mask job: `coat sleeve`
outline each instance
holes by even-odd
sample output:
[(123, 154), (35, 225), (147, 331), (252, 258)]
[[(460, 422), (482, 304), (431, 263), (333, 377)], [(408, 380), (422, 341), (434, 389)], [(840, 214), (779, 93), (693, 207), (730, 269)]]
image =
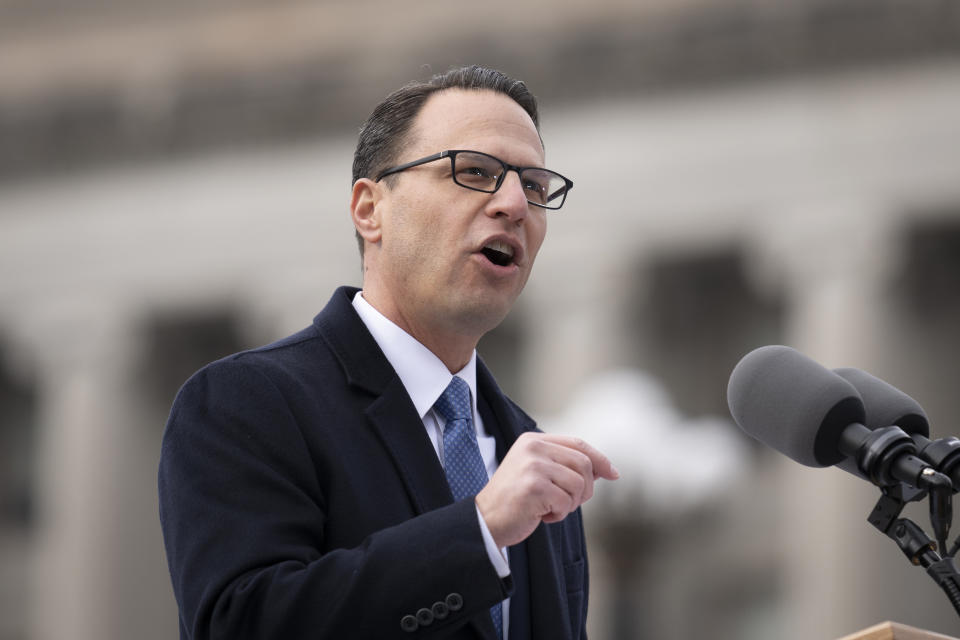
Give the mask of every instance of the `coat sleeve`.
[[(325, 542), (326, 498), (299, 425), (278, 386), (255, 367), (234, 358), (207, 367), (188, 381), (177, 396), (163, 438), (158, 478), (161, 522), (174, 591), (180, 611), (182, 639), (306, 638), (425, 638), (448, 634), (510, 593), (510, 580), (499, 580), (486, 554), (473, 501), (463, 500), (372, 533), (354, 548), (329, 549)], [(401, 619), (437, 604), (444, 603), (432, 621), (412, 632), (402, 629)]]

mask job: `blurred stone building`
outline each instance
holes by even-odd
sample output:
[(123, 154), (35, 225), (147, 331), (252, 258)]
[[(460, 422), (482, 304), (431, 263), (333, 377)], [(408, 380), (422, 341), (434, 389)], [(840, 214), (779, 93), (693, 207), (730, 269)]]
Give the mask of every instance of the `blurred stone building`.
[[(660, 380), (687, 416), (724, 415), (726, 377), (743, 352), (766, 343), (788, 343), (828, 365), (863, 367), (912, 393), (928, 410), (936, 436), (958, 434), (960, 397), (960, 5), (950, 0), (604, 1), (563, 6), (543, 0), (464, 7), (427, 3), (278, 1), (0, 0), (0, 640), (175, 639), (177, 628), (156, 513), (155, 472), (162, 427), (176, 388), (200, 365), (232, 351), (267, 342), (307, 325), (336, 285), (359, 283), (359, 264), (347, 210), (351, 156), (357, 128), (377, 101), (404, 81), (458, 64), (480, 62), (523, 78), (540, 98), (549, 165), (576, 181), (569, 204), (554, 217), (534, 275), (512, 316), (480, 348), (507, 390), (541, 419), (562, 414), (568, 398), (595, 376), (614, 368), (640, 368)], [(886, 618), (959, 636), (957, 618), (935, 585), (865, 521), (878, 492), (838, 470), (809, 470), (755, 446), (747, 469), (730, 489), (701, 508), (662, 519), (640, 502), (626, 513), (591, 512), (592, 638), (835, 638)]]

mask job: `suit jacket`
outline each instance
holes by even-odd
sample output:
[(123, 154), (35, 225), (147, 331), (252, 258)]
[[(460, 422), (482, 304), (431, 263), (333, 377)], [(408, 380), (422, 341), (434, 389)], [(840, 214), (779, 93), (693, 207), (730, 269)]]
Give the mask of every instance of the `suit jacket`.
[[(198, 371), (178, 393), (164, 434), (159, 472), (160, 516), (174, 591), (179, 606), (181, 639), (416, 638), (496, 638), (488, 608), (512, 593), (510, 640), (586, 638), (587, 564), (580, 510), (555, 525), (541, 524), (525, 542), (510, 550), (511, 576), (501, 581), (488, 560), (472, 499), (453, 501), (443, 470), (419, 417), (400, 380), (350, 304), (356, 289), (340, 288), (310, 327), (273, 344), (230, 356)], [(536, 429), (533, 421), (501, 393), (484, 364), (477, 363), (479, 407), (501, 457), (521, 432)]]

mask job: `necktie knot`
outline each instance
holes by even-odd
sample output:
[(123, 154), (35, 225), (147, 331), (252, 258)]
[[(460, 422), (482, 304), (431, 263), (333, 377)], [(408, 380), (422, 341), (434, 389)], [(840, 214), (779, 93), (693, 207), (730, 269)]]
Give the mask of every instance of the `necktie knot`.
[(462, 378), (454, 376), (449, 384), (435, 404), (435, 408), (444, 418), (448, 424), (456, 420), (472, 420), (472, 409), (470, 399), (470, 390), (468, 385)]

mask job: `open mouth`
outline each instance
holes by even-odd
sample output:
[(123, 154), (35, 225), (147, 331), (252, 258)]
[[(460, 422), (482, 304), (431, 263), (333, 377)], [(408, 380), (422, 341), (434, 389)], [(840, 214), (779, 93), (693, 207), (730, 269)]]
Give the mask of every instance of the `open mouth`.
[(514, 248), (502, 241), (492, 241), (483, 247), (481, 251), (486, 258), (495, 265), (503, 267), (512, 264), (514, 260)]

